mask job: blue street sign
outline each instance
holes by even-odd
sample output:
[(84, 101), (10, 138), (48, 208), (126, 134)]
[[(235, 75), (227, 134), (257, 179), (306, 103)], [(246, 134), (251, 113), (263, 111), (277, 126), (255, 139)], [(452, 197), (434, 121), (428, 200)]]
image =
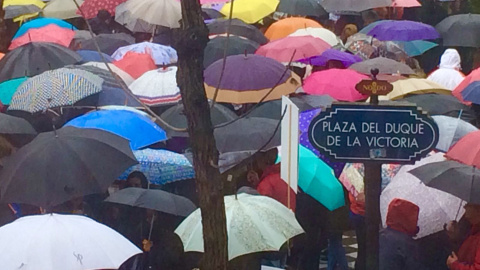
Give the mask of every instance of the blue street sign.
[(428, 154), (436, 146), (438, 139), (438, 128), (433, 120), (417, 108), (415, 104), (397, 105), (389, 105), (383, 104), (375, 105), (360, 103), (335, 103), (326, 110), (313, 119), (309, 128), (309, 139), (313, 146), (326, 155), (338, 161), (355, 162), (378, 161), (384, 163), (412, 163)]

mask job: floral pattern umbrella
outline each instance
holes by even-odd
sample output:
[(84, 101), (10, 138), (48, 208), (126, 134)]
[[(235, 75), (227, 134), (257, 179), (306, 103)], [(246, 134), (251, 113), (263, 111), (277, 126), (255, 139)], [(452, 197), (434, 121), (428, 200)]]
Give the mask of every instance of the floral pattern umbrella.
[(76, 13), (85, 17), (85, 19), (90, 19), (95, 18), (100, 10), (107, 10), (110, 14), (114, 15), (115, 13), (115, 8), (122, 3), (126, 1), (127, 0), (86, 0), (80, 7), (80, 8), (83, 12), (83, 16), (79, 9)]

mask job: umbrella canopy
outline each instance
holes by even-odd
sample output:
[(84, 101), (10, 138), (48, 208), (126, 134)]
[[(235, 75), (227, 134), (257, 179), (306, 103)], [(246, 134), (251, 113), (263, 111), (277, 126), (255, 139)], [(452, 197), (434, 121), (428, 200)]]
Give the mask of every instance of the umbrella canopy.
[(85, 17), (85, 19), (91, 19), (97, 17), (98, 12), (101, 10), (105, 10), (109, 12), (110, 14), (114, 15), (115, 13), (115, 8), (120, 4), (126, 1), (127, 0), (111, 0), (107, 1), (95, 0), (85, 0), (81, 6), (80, 5), (81, 13), (80, 10), (76, 10), (76, 14), (80, 15)]
[(224, 18), (224, 15), (219, 12), (220, 11), (214, 8), (210, 8), (202, 7), (202, 15), (205, 20), (213, 19)]
[[(273, 13), (276, 9), (279, 3), (279, 0), (237, 0), (234, 5), (233, 8), (232, 18), (237, 18), (245, 22), (245, 23), (252, 24), (256, 23), (265, 17)], [(229, 16), (230, 12), (230, 5), (233, 3), (226, 3), (220, 11), (224, 16)]]
[[(218, 60), (223, 58), (225, 53), (225, 49), (227, 42), (227, 37), (221, 36), (217, 36), (208, 42), (204, 52), (204, 60), (203, 64), (205, 69), (210, 65)], [(230, 36), (228, 39), (228, 45), (226, 53), (226, 56), (244, 54), (254, 54), (258, 48), (259, 44), (255, 42), (248, 39), (237, 36)]]
[(46, 4), (39, 0), (6, 0), (3, 2), (3, 6), (5, 13), (4, 18), (7, 19), (12, 19), (19, 16), (29, 14), (40, 12), (45, 6), (45, 5)]
[[(295, 218), (295, 214), (282, 204), (271, 198), (257, 195), (239, 194), (240, 195), (224, 196), (227, 225), (228, 251), (228, 259), (231, 260), (239, 256), (247, 254), (265, 251), (278, 251), (285, 242), (289, 239), (304, 232)], [(185, 252), (204, 252), (203, 242), (202, 221), (200, 209), (197, 209), (180, 224), (175, 231), (182, 241)]]
[(379, 74), (407, 74), (405, 75), (415, 74), (415, 72), (407, 65), (388, 58), (382, 57), (376, 57), (378, 58), (371, 59), (358, 63), (351, 65), (350, 68), (364, 74), (371, 75), (371, 70), (375, 68), (379, 70)]
[(480, 104), (480, 81), (475, 81), (471, 83), (468, 86), (460, 92), (461, 96), (463, 101), (475, 103), (473, 104)]
[(25, 77), (23, 78), (19, 78), (7, 81), (0, 83), (0, 102), (5, 105), (9, 105), (14, 94), (17, 90), (20, 85), (28, 79)]
[(280, 139), (280, 129), (278, 120), (263, 118), (249, 117), (245, 117), (224, 126), (218, 127), (214, 130), (214, 134), (217, 147), (220, 153), (236, 152), (245, 151), (268, 150), (278, 146), (281, 144)]
[(422, 40), (415, 40), (411, 41), (397, 41), (396, 43), (406, 52), (408, 56), (412, 57), (421, 55), (425, 53), (427, 51), (433, 48), (438, 46), (438, 44), (433, 42)]
[(144, 103), (151, 106), (173, 104), (177, 103), (181, 98), (180, 90), (177, 84), (176, 75), (178, 67), (161, 68), (156, 70), (149, 71), (145, 73), (131, 84), (130, 87), (131, 91)]
[(32, 135), (36, 135), (37, 133), (33, 127), (29, 122), (22, 118), (11, 116), (7, 114), (1, 113), (0, 114), (0, 134), (4, 135), (5, 134), (13, 135), (17, 134)]
[(328, 49), (320, 55), (311, 57), (310, 58), (302, 59), (299, 62), (312, 65), (319, 66), (326, 66), (327, 62), (331, 60), (343, 62), (341, 63), (346, 67), (348, 67), (355, 63), (361, 62), (362, 60), (363, 59), (358, 56), (354, 55), (334, 49)]
[(221, 35), (226, 34), (228, 29), (229, 29), (231, 35), (241, 36), (249, 39), (259, 44), (267, 44), (268, 40), (259, 29), (251, 25), (249, 25), (242, 21), (238, 19), (232, 19), (230, 28), (228, 28), (229, 23), (229, 19), (217, 19), (207, 25), (210, 35)]
[[(180, 128), (187, 128), (188, 126), (187, 120), (184, 111), (184, 107), (182, 103), (176, 105), (169, 108), (161, 114), (161, 118), (168, 123), (173, 126)], [(214, 126), (228, 122), (233, 120), (237, 118), (237, 115), (232, 111), (226, 107), (215, 102), (214, 107), (210, 109), (210, 114), (212, 122)], [(167, 129), (168, 137), (188, 137), (188, 132), (182, 132), (172, 131)]]
[(448, 116), (436, 115), (432, 117), (438, 126), (439, 132), (439, 139), (436, 148), (441, 151), (446, 152), (464, 136), (470, 133), (478, 130), (476, 127), (469, 123), (458, 118), (450, 117)]
[(405, 62), (409, 57), (407, 53), (396, 43), (392, 41), (381, 41), (377, 39), (367, 35), (361, 33), (357, 33), (349, 37), (344, 47), (349, 51), (365, 59), (370, 59), (378, 57), (384, 57), (392, 59), (401, 62)]
[(480, 68), (478, 68), (472, 71), (462, 80), (460, 84), (459, 83), (452, 92), (452, 95), (456, 97), (458, 99), (463, 102), (463, 95), (461, 94), (464, 89), (472, 83), (476, 81), (480, 81)]
[(414, 78), (405, 79), (396, 81), (392, 83), (393, 87), (393, 90), (385, 96), (379, 97), (382, 99), (396, 100), (402, 98), (407, 95), (412, 94), (421, 94), (434, 93), (438, 94), (451, 95), (451, 91), (438, 84), (426, 79)]
[(150, 54), (156, 65), (165, 65), (175, 63), (178, 61), (177, 53), (172, 47), (154, 43), (148, 42), (142, 42), (119, 48), (111, 55), (114, 60), (120, 60), (129, 52), (133, 52), (145, 54)]
[[(226, 57), (226, 63), (224, 71), (223, 68), (223, 60), (219, 60), (211, 65), (204, 71), (205, 83), (205, 88), (208, 98), (213, 99), (217, 85), (220, 87), (216, 99), (217, 102), (224, 102), (240, 104), (249, 103), (258, 103), (261, 99), (265, 97), (265, 101), (280, 99), (282, 95), (287, 95), (294, 92), (300, 85), (300, 78), (294, 73), (288, 70), (280, 63), (272, 59), (257, 55), (235, 55)], [(222, 80), (219, 84), (219, 79), (223, 71), (224, 74)], [(275, 88), (271, 91), (274, 86)]]
[[(307, 27), (312, 28), (322, 28), (322, 25), (315, 21), (310, 19), (305, 18), (293, 17), (288, 17), (290, 18), (285, 18), (278, 21), (274, 23), (269, 27), (265, 33), (265, 36), (271, 41), (287, 37), (291, 34), (300, 29), (306, 29)], [(290, 2), (295, 3), (294, 0)]]
[(77, 30), (77, 28), (71, 24), (65, 21), (59, 19), (53, 18), (39, 18), (32, 20), (23, 24), (22, 25), (15, 34), (12, 39), (18, 38), (19, 37), (25, 34), (29, 29), (36, 28), (40, 28), (46, 26), (50, 24), (54, 24), (60, 27), (65, 28), (71, 30)]
[(475, 131), (468, 134), (463, 137), (454, 145), (451, 148), (447, 153), (446, 156), (448, 159), (455, 160), (462, 163), (476, 167), (480, 167), (480, 145), (478, 144), (478, 140), (480, 137), (480, 131)]
[(150, 54), (143, 53), (127, 52), (124, 57), (120, 60), (114, 61), (113, 64), (127, 73), (136, 80), (145, 73), (149, 71), (157, 69), (154, 61)]
[[(365, 166), (361, 163), (347, 163), (344, 168), (339, 178), (340, 181), (349, 193), (356, 197), (361, 193), (365, 193), (364, 186)], [(384, 188), (388, 186), (394, 176), (396, 175), (400, 168), (400, 165), (396, 164), (382, 164), (381, 173), (381, 187)]]
[(436, 25), (437, 30), (441, 35), (443, 42), (442, 42), (444, 46), (450, 46), (473, 47), (480, 47), (480, 14), (459, 14), (457, 15), (453, 15), (446, 18)]
[[(80, 17), (80, 15), (76, 14), (77, 6), (76, 6), (74, 1), (54, 0), (51, 1), (50, 0), (42, 11), (43, 18), (44, 17), (46, 17), (62, 19), (69, 19), (73, 18)], [(77, 1), (76, 1), (79, 5), (83, 5), (84, 0), (79, 0)]]
[(312, 36), (316, 38), (319, 38), (326, 42), (331, 46), (335, 46), (339, 44), (339, 40), (335, 34), (331, 31), (327, 29), (323, 28), (313, 27), (310, 27), (306, 28), (302, 28), (297, 30), (288, 36)]
[(50, 24), (40, 28), (34, 28), (30, 29), (23, 35), (13, 39), (9, 47), (9, 50), (13, 50), (23, 45), (33, 42), (48, 42), (58, 44), (68, 48), (76, 33), (72, 30), (60, 27), (55, 24)]
[(77, 102), (87, 97), (102, 91), (102, 87), (103, 79), (92, 73), (81, 70), (63, 68), (49, 71), (48, 71), (27, 80), (19, 87), (13, 96), (8, 109), (24, 111), (32, 113), (41, 112), (51, 108), (74, 105)]
[(134, 80), (133, 77), (118, 67), (113, 64), (110, 63), (106, 64), (102, 62), (88, 62), (82, 65), (88, 66), (92, 66), (108, 71), (107, 65), (116, 75), (122, 79), (127, 86), (131, 84)]
[(81, 60), (81, 58), (78, 54), (71, 50), (62, 46), (53, 43), (39, 42), (32, 43), (29, 43), (19, 47), (14, 50), (7, 53), (0, 61), (0, 82), (3, 82), (12, 79), (24, 77), (31, 77), (50, 70), (60, 68), (66, 65), (73, 64)]
[(112, 55), (118, 48), (130, 45), (135, 43), (135, 39), (131, 36), (127, 34), (123, 33), (117, 33), (113, 34), (100, 34), (92, 38), (87, 39), (76, 42), (76, 50), (90, 50), (97, 51), (95, 44), (96, 42), (100, 48), (100, 51), (109, 55)]
[(24, 203), (49, 208), (80, 196), (105, 192), (114, 180), (127, 168), (137, 163), (130, 148), (127, 140), (113, 134), (104, 131), (89, 129), (80, 129), (72, 127), (66, 127), (56, 131), (39, 134), (32, 142), (21, 148), (7, 159), (0, 174), (2, 180), (0, 184), (1, 194), (1, 201), (9, 203)]
[(297, 0), (293, 1), (285, 0), (281, 0), (277, 8), (277, 12), (285, 13), (290, 15), (305, 16), (309, 16), (324, 17), (329, 15), (321, 5), (319, 1), (315, 0)]
[[(119, 179), (126, 180), (129, 174), (136, 171), (142, 172), (152, 184), (162, 185), (176, 181), (195, 178), (195, 174), (193, 166), (187, 158), (183, 155), (173, 152), (161, 149), (156, 150), (152, 149), (146, 149), (134, 151), (134, 155), (139, 162), (140, 163), (131, 167), (120, 176)], [(185, 216), (189, 214), (188, 212)]]
[(88, 62), (92, 61), (97, 62), (103, 62), (104, 60), (108, 63), (109, 63), (113, 62), (113, 58), (108, 55), (104, 53), (99, 52), (90, 50), (79, 50), (75, 51), (82, 57), (82, 62)]
[(326, 9), (326, 11), (331, 13), (352, 12), (357, 12), (357, 13), (362, 11), (379, 7), (386, 7), (391, 6), (393, 0), (346, 0), (342, 1), (332, 0), (325, 0), (321, 2), (322, 6)]
[(145, 21), (140, 18), (134, 18), (131, 13), (127, 8), (126, 3), (122, 3), (116, 7), (115, 17), (115, 21), (124, 26), (128, 29), (133, 32), (148, 33), (153, 33), (159, 26), (154, 25), (149, 23)]
[(122, 204), (137, 207), (151, 209), (164, 213), (185, 217), (191, 214), (197, 207), (187, 198), (161, 190), (146, 189), (132, 187), (126, 188), (116, 192), (109, 196), (105, 201), (108, 202)]
[[(0, 261), (4, 269), (17, 269), (27, 264), (34, 269), (76, 269), (80, 270), (101, 269), (118, 269), (128, 258), (143, 252), (126, 238), (114, 230), (85, 216), (74, 215), (45, 214), (26, 216), (21, 218), (0, 228), (0, 233), (2, 240), (0, 246), (1, 254)], [(27, 247), (24, 243), (29, 243)]]
[(64, 125), (89, 129), (98, 129), (109, 132), (130, 140), (131, 149), (136, 150), (167, 139), (165, 131), (164, 131), (149, 118), (127, 110), (103, 110), (99, 111), (94, 111), (73, 119)]
[(407, 8), (412, 7), (420, 7), (421, 5), (421, 3), (416, 0), (393, 0), (391, 6), (394, 7), (403, 7)]
[(286, 62), (295, 61), (306, 58), (322, 54), (322, 53), (332, 47), (329, 44), (320, 39), (309, 36), (290, 36), (280, 39), (276, 40), (266, 44), (259, 47), (255, 54), (265, 56), (276, 60), (280, 62)]
[(435, 28), (429, 25), (423, 23), (412, 21), (404, 20), (402, 21), (386, 20), (377, 24), (370, 29), (367, 34), (376, 38), (383, 41), (393, 40), (398, 41), (410, 41), (414, 40), (435, 39), (440, 38), (440, 34), (436, 30)]
[(409, 171), (413, 175), (419, 179), (428, 186), (451, 194), (469, 203), (480, 204), (480, 170), (473, 166), (467, 165), (451, 160), (429, 163)]
[(442, 231), (444, 224), (461, 217), (463, 213), (458, 211), (463, 202), (460, 199), (447, 193), (425, 186), (420, 179), (409, 173), (410, 170), (417, 168), (423, 165), (445, 160), (442, 153), (438, 153), (422, 159), (414, 164), (416, 165), (404, 165), (392, 179), (390, 183), (382, 192), (380, 199), (380, 208), (384, 227), (386, 227), (386, 218), (388, 210), (388, 206), (393, 199), (398, 198), (407, 200), (419, 206), (420, 210), (418, 224), (420, 230), (416, 237), (420, 238)]
[(126, 13), (127, 11), (132, 19), (140, 19), (152, 25), (169, 27), (170, 28), (176, 28), (180, 27), (179, 21), (182, 19), (181, 10), (181, 5), (179, 1), (173, 0), (128, 0), (125, 4)]
[(368, 96), (361, 94), (355, 88), (356, 84), (365, 79), (370, 78), (353, 70), (345, 69), (329, 69), (327, 70), (315, 72), (304, 80), (303, 88), (306, 93), (314, 95), (328, 95), (337, 100), (342, 101), (352, 101), (365, 100)]

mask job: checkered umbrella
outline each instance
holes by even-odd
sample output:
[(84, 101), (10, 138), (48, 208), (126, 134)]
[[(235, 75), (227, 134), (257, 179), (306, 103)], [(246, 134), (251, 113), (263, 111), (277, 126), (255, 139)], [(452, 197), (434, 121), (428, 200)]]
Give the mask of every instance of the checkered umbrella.
[(9, 110), (17, 110), (26, 111), (32, 113), (44, 111), (51, 108), (66, 106), (72, 105), (84, 98), (102, 91), (102, 85), (104, 80), (92, 73), (82, 70), (63, 68), (55, 70), (48, 71), (29, 79), (20, 85), (12, 98), (10, 105)]

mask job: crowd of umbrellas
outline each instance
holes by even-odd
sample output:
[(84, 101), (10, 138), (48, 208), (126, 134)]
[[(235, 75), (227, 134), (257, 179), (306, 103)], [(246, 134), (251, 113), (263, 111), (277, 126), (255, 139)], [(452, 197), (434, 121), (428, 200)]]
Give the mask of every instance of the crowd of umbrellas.
[[(54, 207), (78, 197), (94, 194), (105, 194), (115, 180), (125, 180), (131, 172), (143, 172), (149, 183), (149, 189), (127, 188), (110, 194), (105, 202), (149, 209), (185, 218), (175, 231), (182, 241), (185, 252), (203, 252), (203, 237), (200, 211), (190, 199), (155, 188), (171, 183), (196, 178), (191, 158), (185, 146), (175, 151), (167, 146), (176, 141), (188, 142), (187, 124), (176, 76), (178, 56), (174, 48), (153, 38), (149, 41), (136, 42), (132, 35), (125, 33), (99, 34), (79, 29), (67, 21), (80, 17), (93, 20), (102, 9), (114, 14), (115, 21), (135, 33), (154, 33), (159, 29), (179, 28), (181, 6), (178, 0), (52, 0), (46, 3), (39, 0), (4, 0), (5, 18), (21, 24), (0, 62), (0, 134), (14, 150), (0, 162), (0, 199), (2, 203), (33, 205), (46, 214), (22, 217), (0, 228), (0, 263), (3, 269), (116, 269), (129, 258), (142, 251), (116, 231), (85, 216), (55, 214)], [(372, 68), (379, 69), (378, 78), (392, 83), (393, 91), (380, 99), (413, 103), (432, 116), (439, 128), (439, 140), (434, 152), (414, 165), (384, 165), (382, 169), (383, 185), (381, 209), (384, 224), (388, 204), (397, 197), (408, 200), (420, 206), (418, 239), (443, 230), (443, 224), (461, 218), (465, 202), (480, 204), (480, 132), (477, 128), (474, 107), (480, 103), (480, 69), (474, 70), (453, 88), (419, 76), (415, 58), (438, 46), (480, 47), (480, 15), (462, 14), (448, 17), (435, 27), (415, 21), (380, 20), (372, 23), (344, 40), (308, 16), (322, 17), (329, 13), (358, 12), (379, 7), (420, 7), (416, 0), (324, 0), (321, 4), (313, 0), (241, 0), (229, 1), (200, 0), (210, 35), (204, 58), (204, 82), (207, 98), (215, 100), (210, 112), (220, 157), (219, 166), (221, 173), (226, 173), (258, 151), (265, 151), (280, 146), (281, 97), (289, 95), (300, 110), (299, 127), (299, 188), (332, 211), (345, 205), (344, 188), (354, 195), (363, 192), (363, 165), (333, 162), (325, 157), (309, 142), (307, 131), (311, 120), (333, 102), (364, 102), (368, 97), (355, 90), (356, 83), (369, 78)], [(257, 195), (239, 194), (225, 196), (229, 259), (256, 252), (277, 251), (290, 239), (304, 232), (292, 211), (272, 198)], [(259, 30), (257, 23), (274, 13), (282, 15), (263, 32)], [(290, 70), (291, 66), (307, 69), (305, 76)], [(333, 61), (343, 67), (325, 68)], [(324, 67), (311, 73), (311, 67)], [(159, 116), (145, 112), (147, 107)]]

